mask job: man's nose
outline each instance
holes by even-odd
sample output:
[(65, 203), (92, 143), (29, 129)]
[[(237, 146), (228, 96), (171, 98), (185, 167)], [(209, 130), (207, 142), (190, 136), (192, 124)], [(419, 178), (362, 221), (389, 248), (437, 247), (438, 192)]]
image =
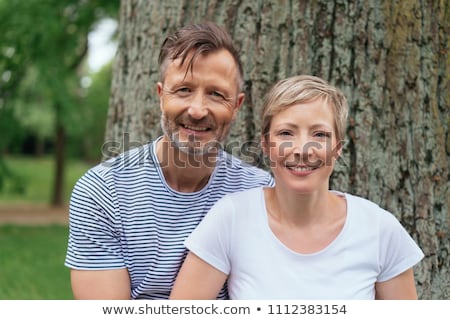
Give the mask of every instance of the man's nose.
[(208, 113), (208, 111), (207, 106), (206, 106), (204, 97), (202, 94), (198, 93), (191, 99), (190, 104), (188, 109), (188, 113), (192, 118), (197, 119), (201, 119), (205, 117)]

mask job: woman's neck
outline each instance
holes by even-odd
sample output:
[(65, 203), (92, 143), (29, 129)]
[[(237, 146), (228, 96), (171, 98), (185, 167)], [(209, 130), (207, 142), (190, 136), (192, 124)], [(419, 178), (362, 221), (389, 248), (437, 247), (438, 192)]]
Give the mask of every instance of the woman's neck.
[(303, 194), (296, 193), (288, 190), (284, 190), (278, 186), (268, 190), (269, 207), (268, 210), (279, 219), (288, 221), (294, 224), (308, 224), (321, 219), (321, 212), (326, 212), (328, 205), (328, 191), (317, 191), (313, 193)]
[(283, 191), (277, 186), (274, 188), (265, 188), (265, 194), (266, 206), (268, 217), (268, 224), (274, 235), (286, 246), (292, 250), (299, 253), (305, 254), (317, 252), (329, 245), (338, 235), (341, 231), (345, 223), (347, 214), (346, 207), (346, 200), (326, 190), (309, 194), (300, 194), (289, 191)]
[(293, 225), (302, 226), (325, 223), (334, 217), (340, 207), (339, 205), (342, 199), (325, 188), (309, 193), (299, 193), (289, 190), (284, 190), (279, 185), (274, 188), (266, 189), (266, 201), (267, 209), (274, 219)]

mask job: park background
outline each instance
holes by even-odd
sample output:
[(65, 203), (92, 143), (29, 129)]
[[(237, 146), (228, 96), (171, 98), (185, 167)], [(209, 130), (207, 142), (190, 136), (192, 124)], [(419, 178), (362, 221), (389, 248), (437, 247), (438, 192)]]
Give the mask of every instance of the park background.
[[(161, 134), (155, 84), (158, 79), (158, 51), (164, 36), (183, 25), (211, 19), (228, 29), (241, 52), (246, 80), (246, 99), (226, 144), (234, 154), (253, 164), (262, 165), (258, 140), (260, 102), (263, 95), (276, 80), (292, 75), (304, 73), (323, 77), (343, 90), (349, 100), (350, 117), (343, 157), (338, 163), (331, 187), (369, 198), (395, 214), (425, 252), (425, 258), (415, 269), (419, 297), (426, 299), (450, 299), (450, 219), (449, 215), (450, 103), (450, 3), (445, 0), (288, 1), (284, 0), (240, 1), (187, 1), (27, 0), (0, 0), (0, 299), (71, 299), (69, 272), (63, 265), (67, 238), (67, 207), (71, 189), (78, 178), (90, 167), (109, 157), (145, 143)], [(117, 44), (117, 55), (98, 70), (88, 65), (93, 48), (89, 38), (104, 21), (118, 21), (118, 28), (111, 41)], [(47, 221), (38, 217), (47, 212)]]

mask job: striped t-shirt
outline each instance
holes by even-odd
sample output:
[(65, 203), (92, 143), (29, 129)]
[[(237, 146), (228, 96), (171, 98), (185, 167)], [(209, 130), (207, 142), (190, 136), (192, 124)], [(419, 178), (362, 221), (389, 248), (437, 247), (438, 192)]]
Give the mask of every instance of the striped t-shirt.
[(226, 194), (263, 185), (273, 185), (273, 180), (268, 172), (249, 165), (223, 151), (219, 154), (217, 165), (206, 186), (198, 192), (184, 193), (173, 190), (166, 182), (155, 153), (156, 142), (131, 150), (111, 160), (98, 165), (90, 170), (78, 181), (73, 190), (70, 205), (69, 238), (65, 266), (80, 270), (102, 270), (127, 268), (130, 276), (131, 284), (131, 299), (167, 299), (177, 273), (186, 254), (183, 242), (198, 224), (214, 203)]

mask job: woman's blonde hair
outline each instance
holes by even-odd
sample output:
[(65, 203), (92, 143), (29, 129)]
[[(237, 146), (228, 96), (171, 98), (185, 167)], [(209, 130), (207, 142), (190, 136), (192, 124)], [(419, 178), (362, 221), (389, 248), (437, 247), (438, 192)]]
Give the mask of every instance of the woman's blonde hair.
[(296, 104), (306, 103), (320, 99), (329, 105), (333, 110), (335, 122), (335, 127), (337, 135), (337, 142), (343, 141), (345, 134), (348, 111), (348, 105), (345, 97), (342, 92), (322, 79), (318, 77), (306, 75), (300, 75), (281, 80), (275, 84), (266, 96), (263, 104), (261, 133), (264, 139), (269, 132), (272, 119), (275, 115)]

